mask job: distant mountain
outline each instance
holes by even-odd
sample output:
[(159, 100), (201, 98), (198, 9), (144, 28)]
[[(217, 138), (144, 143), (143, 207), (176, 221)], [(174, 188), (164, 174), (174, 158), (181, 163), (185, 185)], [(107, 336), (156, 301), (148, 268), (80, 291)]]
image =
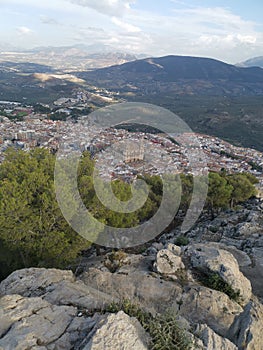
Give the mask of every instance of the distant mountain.
[(54, 72), (52, 68), (48, 66), (35, 63), (27, 62), (23, 62), (19, 63), (7, 61), (0, 61), (0, 72), (3, 73), (8, 73), (8, 72), (12, 73), (13, 72), (26, 74), (24, 73), (49, 73)]
[(39, 47), (29, 50), (22, 51), (20, 50), (11, 50), (6, 47), (0, 47), (0, 63), (8, 61), (18, 63), (32, 63), (49, 66), (56, 70), (65, 71), (77, 71), (95, 69), (120, 64), (138, 59), (135, 55), (129, 53), (113, 51), (113, 48), (109, 47), (104, 47), (80, 45), (75, 45), (73, 46), (51, 47)]
[(247, 60), (238, 64), (237, 65), (237, 66), (246, 67), (259, 67), (263, 68), (263, 56), (258, 56), (260, 57), (255, 57)]
[(138, 60), (119, 65), (90, 72), (86, 72), (80, 73), (80, 77), (107, 88), (123, 91), (136, 91), (145, 94), (154, 94), (162, 92), (168, 92), (192, 94), (225, 95), (246, 95), (263, 94), (263, 69), (254, 67), (252, 68), (243, 68), (221, 62), (213, 59), (205, 58), (182, 56), (167, 56), (159, 58), (150, 58)]
[(92, 84), (119, 92), (120, 97), (132, 102), (142, 102), (155, 104), (168, 109), (181, 117), (194, 131), (217, 136), (239, 145), (255, 148), (263, 151), (263, 122), (262, 118), (263, 112), (262, 98), (263, 94), (263, 68), (244, 68), (231, 65), (215, 60), (206, 58), (175, 56), (168, 56), (159, 58), (148, 58), (90, 72), (84, 72), (76, 74), (81, 78)]

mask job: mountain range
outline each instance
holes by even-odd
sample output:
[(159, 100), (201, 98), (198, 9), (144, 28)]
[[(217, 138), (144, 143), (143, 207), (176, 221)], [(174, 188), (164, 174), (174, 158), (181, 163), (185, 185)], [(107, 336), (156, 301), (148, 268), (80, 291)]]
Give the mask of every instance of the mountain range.
[(164, 107), (179, 115), (194, 131), (217, 136), (238, 145), (263, 150), (263, 122), (262, 118), (263, 112), (262, 98), (263, 94), (263, 69), (256, 67), (239, 67), (216, 60), (207, 58), (179, 56), (166, 56), (166, 57), (142, 59), (115, 66), (77, 74), (79, 78), (84, 79), (87, 83), (119, 92), (121, 98), (131, 101), (150, 103)]
[(115, 90), (119, 90), (123, 92), (134, 92), (149, 95), (159, 93), (196, 94), (215, 95), (256, 95), (263, 94), (263, 69), (257, 67), (245, 68), (227, 64), (213, 59), (196, 57), (178, 56), (166, 56), (166, 57), (142, 59), (111, 67), (104, 68), (89, 72), (83, 72), (79, 73), (79, 77), (100, 86)]
[(91, 45), (92, 46), (80, 45), (73, 45), (75, 46), (55, 47), (39, 47), (29, 50), (21, 50), (12, 48), (8, 46), (0, 46), (0, 64), (3, 62), (28, 63), (40, 64), (52, 67), (54, 69), (64, 71), (77, 71), (95, 69), (123, 63), (137, 59), (138, 57), (132, 54), (124, 52), (119, 52), (110, 47), (103, 47)]
[[(12, 62), (0, 62), (0, 99), (16, 100), (21, 102), (26, 101), (30, 103), (38, 102), (51, 103), (58, 98), (72, 96), (72, 92), (78, 88), (96, 91), (96, 88), (103, 88), (111, 92), (121, 100), (151, 103), (164, 107), (179, 115), (194, 131), (217, 136), (233, 143), (263, 151), (263, 119), (263, 106), (262, 102), (263, 90), (263, 69), (258, 67), (237, 67), (214, 59), (182, 56), (169, 56), (157, 58), (145, 58), (99, 69), (70, 71), (65, 63), (65, 69), (58, 69), (49, 65), (30, 63), (29, 61), (33, 56), (28, 55), (28, 62), (16, 60)], [(64, 63), (74, 58), (62, 48)], [(100, 53), (108, 63), (113, 57), (106, 53)], [(94, 53), (93, 60), (100, 62)], [(38, 54), (43, 49), (37, 49)], [(72, 50), (81, 49), (76, 47)]]
[(251, 58), (245, 61), (238, 64), (238, 66), (245, 67), (259, 67), (263, 68), (263, 56), (259, 56), (257, 57)]

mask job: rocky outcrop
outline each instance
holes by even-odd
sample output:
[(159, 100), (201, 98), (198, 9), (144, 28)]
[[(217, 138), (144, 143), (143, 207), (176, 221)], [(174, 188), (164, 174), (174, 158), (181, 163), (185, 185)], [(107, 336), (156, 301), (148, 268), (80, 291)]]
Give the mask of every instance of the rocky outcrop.
[(122, 311), (121, 311), (116, 314), (110, 314), (102, 316), (96, 324), (90, 335), (87, 336), (91, 338), (83, 350), (99, 350), (103, 349), (108, 350), (129, 350), (133, 349), (140, 350), (148, 350), (149, 337), (144, 330), (136, 318), (132, 318), (127, 315)]
[(225, 250), (219, 248), (214, 245), (206, 244), (207, 245), (200, 244), (196, 244), (191, 246), (187, 249), (185, 253), (189, 256), (191, 263), (192, 267), (199, 270), (210, 273), (211, 272), (217, 273), (233, 290), (239, 294), (239, 301), (242, 305), (246, 305), (249, 301), (251, 297), (252, 293), (252, 289), (250, 281), (240, 272), (239, 266), (237, 261), (231, 253)]
[(234, 301), (230, 300), (228, 296), (221, 292), (201, 286), (196, 286), (191, 288), (187, 288), (180, 301), (180, 314), (186, 318), (189, 321), (193, 323), (205, 323), (216, 332), (221, 335), (224, 336), (234, 321), (235, 317), (243, 311), (242, 307)]
[(253, 300), (246, 306), (244, 310), (241, 314), (237, 316), (230, 329), (227, 335), (237, 345), (239, 349), (255, 350), (262, 349), (263, 319), (263, 305), (256, 300)]
[(93, 310), (102, 309), (104, 305), (109, 303), (114, 300), (111, 295), (104, 293), (100, 293), (98, 290), (86, 285), (81, 281), (76, 279), (71, 271), (64, 271), (55, 269), (33, 268), (19, 270), (14, 272), (3, 281), (0, 283), (0, 295), (14, 294), (18, 294), (25, 297), (32, 297), (41, 296), (43, 300), (45, 300), (54, 305), (73, 305), (79, 308), (84, 308)]
[(39, 297), (28, 298), (13, 294), (0, 298), (0, 350), (45, 349), (49, 350), (58, 349), (56, 350), (69, 349), (74, 344), (78, 343), (79, 339), (83, 338), (88, 329), (92, 327), (92, 320), (85, 317), (77, 318), (77, 308), (70, 306), (59, 306), (53, 305), (44, 300)]
[(154, 268), (158, 273), (165, 274), (173, 274), (177, 271), (181, 269), (184, 269), (185, 267), (180, 256), (181, 251), (179, 246), (177, 250), (173, 249), (174, 245), (170, 245), (169, 248), (171, 249), (164, 249), (160, 250), (157, 254), (156, 262), (154, 264)]
[(162, 279), (157, 275), (153, 275), (150, 271), (145, 271), (127, 272), (127, 267), (125, 274), (121, 273), (112, 273), (108, 271), (104, 271), (97, 268), (91, 268), (80, 277), (86, 285), (96, 288), (103, 293), (110, 293), (114, 298), (119, 300), (128, 299), (132, 300), (139, 304), (144, 308), (154, 313), (157, 312), (165, 312), (170, 304), (176, 301), (179, 303), (182, 293), (182, 288), (181, 286), (170, 281), (166, 281)]
[(202, 324), (198, 324), (194, 333), (196, 334), (201, 341), (200, 344), (199, 342), (201, 348), (205, 350), (238, 350), (238, 347), (229, 340), (220, 336), (213, 331), (213, 330), (206, 325)]
[[(260, 299), (255, 298), (254, 293), (262, 297), (263, 282), (263, 233), (261, 229), (263, 222), (263, 215), (260, 208), (243, 209), (238, 212), (229, 212), (213, 220), (202, 222), (187, 234), (187, 239), (178, 240), (178, 230), (163, 235), (141, 254), (130, 254), (122, 251), (112, 252), (96, 258), (92, 256), (81, 265), (82, 273), (76, 277), (72, 272), (53, 269), (30, 268), (16, 271), (0, 283), (0, 350), (22, 350), (29, 349), (46, 350), (149, 349), (149, 337), (138, 321), (117, 308), (115, 314), (105, 313), (111, 303), (128, 299), (142, 309), (154, 315), (168, 312), (174, 315), (191, 340), (194, 349), (211, 350), (258, 350), (262, 348), (263, 321), (263, 306)], [(187, 246), (179, 247), (174, 242), (186, 242), (191, 241)], [(220, 279), (218, 284), (207, 280), (211, 276)], [(235, 296), (238, 291), (241, 298)]]
[(79, 349), (91, 350), (112, 349), (131, 349), (146, 350), (149, 338), (137, 320), (121, 312), (117, 314), (96, 315), (92, 317), (86, 317), (79, 313), (76, 307), (70, 306), (55, 306), (38, 297), (28, 298), (13, 294), (0, 298), (0, 350), (22, 350), (27, 349), (50, 350)]

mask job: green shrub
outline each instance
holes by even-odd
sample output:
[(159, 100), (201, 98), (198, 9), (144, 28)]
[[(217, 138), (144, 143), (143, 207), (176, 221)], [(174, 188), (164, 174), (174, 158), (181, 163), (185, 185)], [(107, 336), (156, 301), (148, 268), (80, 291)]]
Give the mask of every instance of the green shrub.
[(206, 274), (205, 272), (201, 278), (201, 282), (206, 286), (212, 289), (214, 289), (222, 292), (229, 296), (229, 298), (237, 302), (239, 301), (240, 293), (239, 291), (235, 291), (228, 283), (224, 281), (218, 273), (214, 272), (207, 272)]
[(149, 334), (151, 339), (150, 346), (150, 350), (189, 350), (192, 348), (190, 339), (185, 332), (179, 325), (176, 317), (173, 313), (158, 314), (154, 316), (150, 313), (143, 310), (137, 305), (132, 303), (128, 300), (125, 300), (119, 303), (112, 303), (103, 311), (108, 312), (116, 313), (122, 310), (131, 317), (135, 317), (141, 324), (145, 330)]
[(189, 244), (189, 239), (187, 237), (183, 236), (180, 236), (176, 238), (175, 243), (177, 246), (185, 246)]

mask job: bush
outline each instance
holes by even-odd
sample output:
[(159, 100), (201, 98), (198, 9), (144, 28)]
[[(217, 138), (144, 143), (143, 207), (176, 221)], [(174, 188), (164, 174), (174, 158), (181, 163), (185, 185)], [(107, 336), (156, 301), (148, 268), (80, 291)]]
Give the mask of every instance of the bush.
[(153, 350), (189, 350), (192, 348), (191, 341), (185, 332), (178, 324), (177, 320), (176, 315), (168, 312), (164, 314), (158, 314), (154, 316), (150, 313), (143, 310), (137, 305), (132, 303), (128, 300), (125, 300), (120, 303), (113, 303), (108, 306), (105, 310), (105, 312), (109, 312), (116, 313), (122, 310), (131, 317), (135, 317), (142, 325), (146, 332), (148, 332), (151, 338), (150, 349)]
[(239, 301), (240, 293), (239, 291), (235, 291), (228, 283), (224, 281), (218, 273), (214, 272), (207, 272), (206, 274), (205, 272), (201, 278), (201, 281), (206, 287), (220, 291), (224, 293), (229, 296), (229, 298), (237, 302)]
[(187, 237), (183, 236), (180, 236), (176, 238), (175, 243), (177, 246), (185, 246), (189, 244), (189, 239)]

